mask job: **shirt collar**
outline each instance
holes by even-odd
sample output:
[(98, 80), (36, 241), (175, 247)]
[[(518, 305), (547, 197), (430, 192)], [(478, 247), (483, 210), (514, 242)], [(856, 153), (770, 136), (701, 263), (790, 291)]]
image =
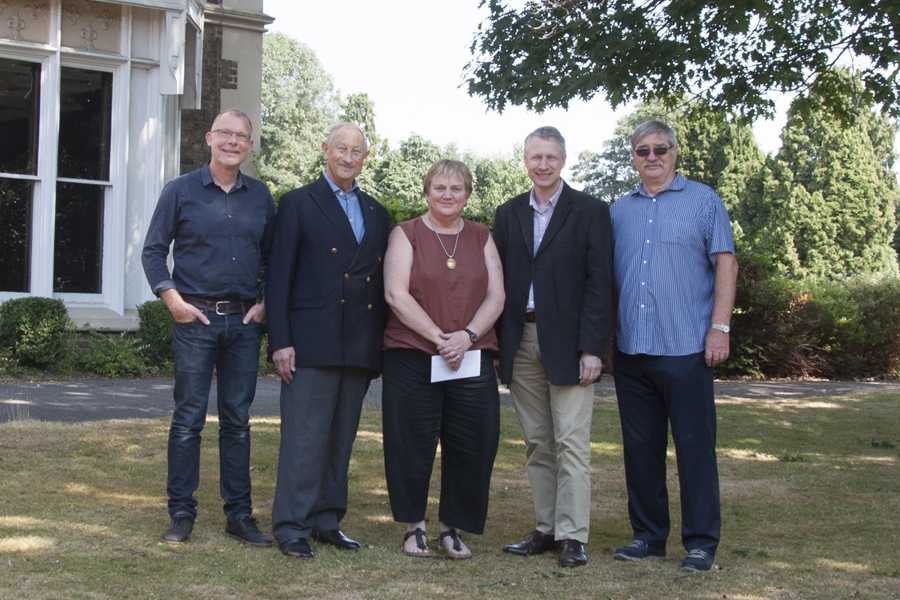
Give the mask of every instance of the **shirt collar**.
[[(209, 164), (205, 164), (201, 167), (200, 174), (201, 182), (204, 187), (208, 187), (210, 185), (215, 183), (209, 168)], [(234, 186), (231, 191), (246, 187), (245, 183), (242, 177), (242, 173), (238, 170), (238, 175)]]
[(542, 212), (546, 211), (548, 209), (554, 209), (563, 189), (564, 181), (560, 179), (559, 187), (557, 189), (551, 196), (543, 209), (540, 208), (534, 193), (534, 188), (530, 191), (529, 198), (529, 204), (535, 211)]
[(359, 189), (358, 182), (354, 179), (351, 185), (351, 189), (347, 192), (344, 192), (330, 177), (327, 172), (327, 170), (323, 170), (322, 174), (326, 180), (333, 192), (338, 195), (353, 193)]
[[(676, 172), (675, 176), (668, 186), (668, 187), (655, 194), (658, 195), (666, 191), (680, 191), (684, 189), (686, 181), (686, 179), (680, 172)], [(646, 193), (643, 182), (640, 182), (631, 193), (632, 196), (641, 196), (650, 197), (650, 195)]]

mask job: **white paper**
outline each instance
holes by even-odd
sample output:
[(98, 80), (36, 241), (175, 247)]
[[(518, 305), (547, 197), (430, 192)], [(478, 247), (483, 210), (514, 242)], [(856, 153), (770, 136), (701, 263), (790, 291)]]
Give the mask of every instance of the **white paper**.
[(432, 356), (431, 363), (431, 383), (437, 382), (479, 376), (481, 364), (481, 350), (472, 350), (466, 352), (457, 371), (451, 369), (446, 361), (439, 355)]

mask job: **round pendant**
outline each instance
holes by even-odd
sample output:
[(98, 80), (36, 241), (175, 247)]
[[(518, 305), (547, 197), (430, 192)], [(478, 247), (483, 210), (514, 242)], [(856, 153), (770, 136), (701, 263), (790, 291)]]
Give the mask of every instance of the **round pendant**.
[(446, 262), (446, 264), (447, 268), (452, 270), (456, 268), (456, 264), (457, 264), (454, 258), (448, 258)]

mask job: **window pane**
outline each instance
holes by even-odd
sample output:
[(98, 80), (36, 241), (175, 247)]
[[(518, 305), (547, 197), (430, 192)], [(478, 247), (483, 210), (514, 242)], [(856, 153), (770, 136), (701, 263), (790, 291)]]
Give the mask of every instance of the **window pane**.
[(64, 177), (105, 181), (109, 179), (111, 107), (112, 95), (112, 73), (66, 67), (61, 69), (60, 96), (60, 116), (58, 177)]
[(0, 252), (0, 291), (13, 292), (29, 292), (29, 262), (33, 181), (0, 179)]
[(37, 162), (38, 138), (40, 74), (41, 64), (0, 58), (0, 129), (3, 133), (3, 142), (0, 146), (0, 171), (5, 172), (25, 174), (36, 174)]
[(104, 202), (105, 187), (96, 185), (65, 183), (59, 182), (57, 186), (55, 230), (54, 267), (54, 292), (101, 293), (102, 246)]

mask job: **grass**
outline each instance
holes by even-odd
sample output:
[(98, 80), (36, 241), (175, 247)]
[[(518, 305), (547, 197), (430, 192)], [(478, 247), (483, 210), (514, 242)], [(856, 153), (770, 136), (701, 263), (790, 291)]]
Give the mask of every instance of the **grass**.
[[(191, 543), (178, 548), (157, 542), (166, 525), (164, 487), (167, 421), (155, 420), (62, 424), (22, 420), (0, 425), (0, 598), (185, 598), (200, 599), (267, 598), (661, 598), (742, 599), (849, 598), (900, 599), (900, 517), (900, 394), (882, 394), (830, 399), (719, 403), (719, 450), (723, 527), (716, 570), (706, 575), (683, 576), (676, 569), (683, 554), (678, 535), (680, 524), (674, 455), (670, 453), (670, 492), (675, 536), (670, 541), (668, 559), (650, 564), (623, 564), (610, 559), (613, 548), (629, 540), (618, 416), (614, 402), (599, 400), (593, 422), (593, 507), (589, 565), (579, 569), (561, 570), (551, 555), (523, 558), (501, 554), (500, 548), (533, 528), (531, 497), (524, 473), (524, 447), (513, 411), (503, 409), (500, 450), (495, 465), (488, 528), (484, 536), (466, 537), (477, 558), (462, 562), (405, 558), (398, 551), (402, 531), (391, 519), (384, 479), (379, 412), (365, 412), (351, 465), (351, 501), (344, 529), (368, 545), (356, 554), (319, 547), (316, 560), (301, 563), (285, 558), (276, 551), (247, 548), (226, 537), (218, 494), (216, 424), (210, 421), (204, 437), (199, 519)], [(274, 485), (278, 437), (277, 419), (256, 419), (253, 425), (254, 497), (258, 519), (268, 529)], [(435, 533), (436, 506), (429, 516)]]

